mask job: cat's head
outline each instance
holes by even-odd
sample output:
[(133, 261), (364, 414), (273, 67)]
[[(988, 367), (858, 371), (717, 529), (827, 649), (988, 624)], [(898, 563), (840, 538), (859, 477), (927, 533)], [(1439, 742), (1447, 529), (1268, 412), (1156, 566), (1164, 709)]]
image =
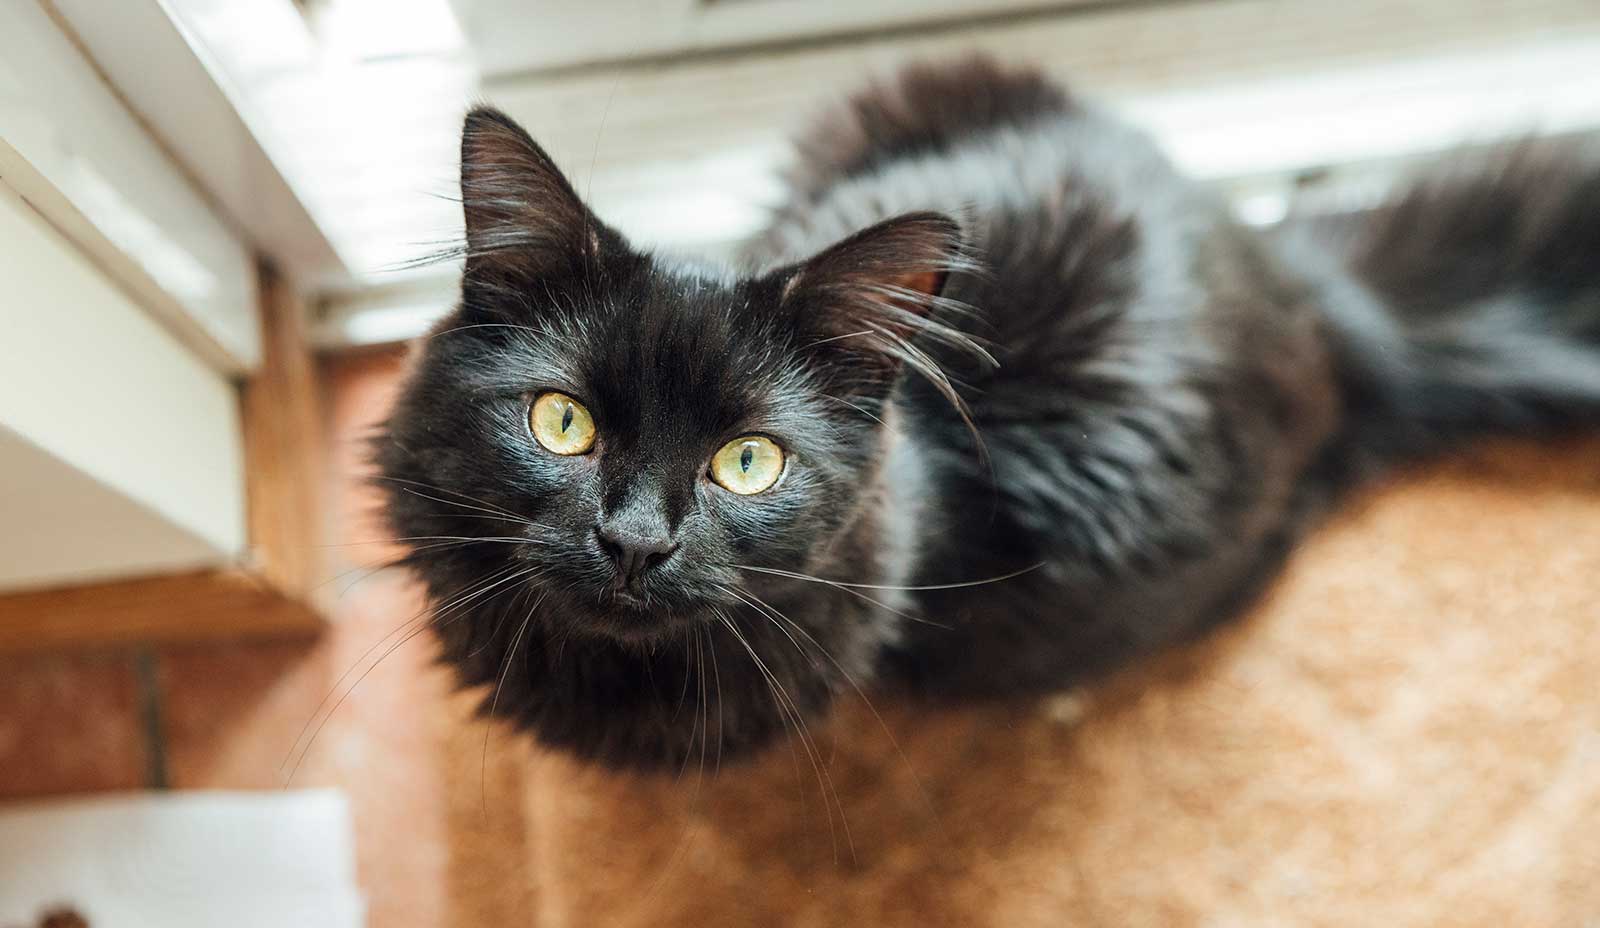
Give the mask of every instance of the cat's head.
[(873, 226), (805, 260), (744, 275), (641, 253), (594, 215), (547, 155), (510, 118), (487, 108), (469, 114), (463, 134), (461, 187), (466, 221), (465, 264), (459, 308), (425, 339), (377, 452), (391, 525), (433, 593), (437, 611), (471, 622), (479, 604), (500, 597), (536, 598), (572, 632), (632, 641), (650, 641), (735, 606), (749, 567), (801, 570), (836, 542), (857, 517), (879, 468), (887, 400), (904, 368), (927, 363), (912, 339), (926, 333), (947, 274), (961, 259), (959, 225), (937, 214), (908, 215)]

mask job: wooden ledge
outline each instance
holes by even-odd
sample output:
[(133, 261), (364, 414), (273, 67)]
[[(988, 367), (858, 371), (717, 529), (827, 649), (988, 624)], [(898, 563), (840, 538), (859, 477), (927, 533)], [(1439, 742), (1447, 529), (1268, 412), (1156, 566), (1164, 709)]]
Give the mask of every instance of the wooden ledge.
[(149, 642), (314, 635), (325, 623), (316, 609), (242, 570), (223, 570), (103, 583), (59, 589), (0, 595), (0, 653), (27, 650), (55, 650), (78, 647)]

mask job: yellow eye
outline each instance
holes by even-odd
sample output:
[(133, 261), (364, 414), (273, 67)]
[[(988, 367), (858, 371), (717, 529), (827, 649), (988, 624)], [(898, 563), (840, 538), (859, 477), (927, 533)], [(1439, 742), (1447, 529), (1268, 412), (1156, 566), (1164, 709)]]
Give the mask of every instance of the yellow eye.
[(762, 436), (746, 436), (730, 442), (722, 447), (713, 457), (711, 463), (711, 474), (718, 484), (737, 494), (748, 495), (759, 493), (773, 486), (783, 472), (785, 454), (777, 444)]
[(592, 417), (585, 407), (569, 396), (556, 392), (547, 392), (537, 397), (530, 412), (530, 427), (539, 444), (551, 452), (561, 455), (579, 455), (587, 452), (594, 446), (596, 431)]

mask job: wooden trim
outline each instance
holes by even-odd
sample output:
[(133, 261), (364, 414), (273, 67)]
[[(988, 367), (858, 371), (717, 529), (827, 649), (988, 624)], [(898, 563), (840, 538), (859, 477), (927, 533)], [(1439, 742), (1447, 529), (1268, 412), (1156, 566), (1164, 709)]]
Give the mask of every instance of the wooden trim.
[(309, 342), (305, 307), (290, 283), (268, 265), (260, 271), (263, 364), (255, 376), (245, 383), (242, 393), (250, 543), (250, 568), (273, 586), (294, 598), (308, 598), (317, 584), (321, 566), (324, 470), (326, 461), (322, 438), (321, 385), (316, 361)]
[(0, 653), (158, 641), (199, 640), (315, 634), (325, 623), (317, 611), (241, 570), (227, 570), (97, 584), (65, 589), (0, 595)]
[(312, 600), (323, 567), (321, 490), (326, 483), (320, 375), (307, 340), (304, 307), (291, 286), (269, 266), (260, 270), (263, 365), (241, 388), (250, 544), (242, 565), (178, 575), (95, 583), (79, 587), (0, 595), (0, 652), (152, 642), (315, 634), (326, 622)]

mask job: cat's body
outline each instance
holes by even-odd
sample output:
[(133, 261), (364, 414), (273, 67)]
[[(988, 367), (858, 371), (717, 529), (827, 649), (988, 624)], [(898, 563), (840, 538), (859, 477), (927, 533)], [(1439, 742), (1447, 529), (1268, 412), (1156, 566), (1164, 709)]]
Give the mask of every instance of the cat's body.
[[(1274, 264), (1259, 237), (1238, 227), (1220, 201), (1176, 174), (1148, 139), (1038, 83), (968, 64), (954, 69), (920, 69), (824, 122), (806, 163), (812, 171), (757, 248), (759, 260), (809, 252), (857, 227), (920, 208), (967, 216), (965, 229), (990, 270), (953, 279), (945, 294), (980, 311), (955, 322), (991, 348), (997, 367), (940, 358), (963, 379), (982, 450), (946, 399), (910, 380), (901, 395), (906, 435), (936, 486), (913, 536), (920, 540), (913, 585), (937, 585), (1029, 571), (1003, 582), (916, 593), (916, 612), (941, 624), (908, 623), (890, 656), (898, 669), (932, 692), (1017, 692), (1060, 686), (1223, 616), (1276, 564), (1300, 519), (1302, 477), (1338, 427), (1339, 403), (1325, 322), (1293, 273)], [(852, 121), (876, 137), (878, 156), (824, 155)], [(962, 94), (981, 103), (966, 114), (946, 102)], [(816, 173), (829, 160), (845, 166), (828, 180)]]
[[(744, 278), (675, 268), (635, 254), (577, 205), (562, 208), (580, 260), (488, 266), (516, 248), (550, 249), (551, 229), (526, 240), (506, 231), (551, 217), (507, 209), (511, 179), (475, 180), (472, 121), (464, 148), (470, 241), (475, 193), (497, 211), (480, 221), (461, 312), (430, 341), (380, 451), (399, 535), (462, 538), (505, 532), (464, 504), (549, 525), (550, 480), (583, 468), (511, 451), (513, 407), (483, 409), (468, 398), (539, 390), (549, 344), (616, 356), (576, 389), (612, 423), (648, 477), (603, 474), (569, 532), (635, 505), (635, 483), (702, 554), (661, 592), (659, 630), (620, 629), (577, 578), (552, 577), (544, 559), (594, 554), (535, 537), (509, 559), (500, 542), (417, 549), (413, 559), (438, 605), (445, 651), (469, 683), (500, 684), (493, 705), (546, 741), (615, 765), (660, 766), (762, 746), (852, 687), (906, 684), (935, 698), (1032, 694), (1068, 686), (1235, 614), (1272, 573), (1306, 525), (1355, 480), (1475, 434), (1600, 425), (1600, 167), (1569, 152), (1525, 148), (1492, 169), (1436, 183), (1358, 222), (1251, 230), (1167, 164), (1149, 141), (1033, 76), (972, 61), (910, 70), (825, 117), (803, 140), (789, 200), (748, 255), (763, 271)], [(731, 499), (707, 482), (681, 487), (717, 442), (695, 437), (695, 411), (749, 383), (769, 384), (744, 401), (784, 407), (706, 430), (716, 436), (759, 430), (793, 446), (792, 470), (765, 498)], [(929, 219), (893, 220), (926, 210), (961, 218), (961, 250)], [(454, 601), (496, 573), (517, 594)], [(652, 464), (647, 448), (686, 442), (681, 464)], [(448, 431), (486, 426), (494, 438), (479, 448)], [(522, 482), (483, 465), (485, 452), (530, 475)], [(507, 326), (530, 329), (525, 343), (497, 338)], [(875, 223), (890, 231), (832, 245)], [(505, 389), (462, 391), (462, 379)]]

